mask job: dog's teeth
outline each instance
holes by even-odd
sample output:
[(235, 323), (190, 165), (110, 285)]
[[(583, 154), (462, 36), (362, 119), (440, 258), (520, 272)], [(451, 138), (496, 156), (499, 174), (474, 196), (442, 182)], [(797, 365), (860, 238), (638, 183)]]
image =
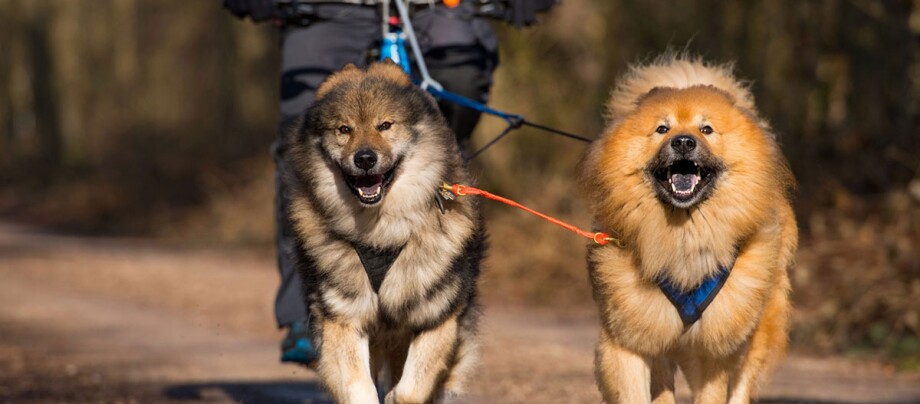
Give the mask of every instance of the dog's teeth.
[(360, 196), (367, 198), (375, 197), (378, 196), (381, 190), (382, 189), (378, 188), (372, 193), (366, 193), (362, 188), (358, 188), (358, 192)]

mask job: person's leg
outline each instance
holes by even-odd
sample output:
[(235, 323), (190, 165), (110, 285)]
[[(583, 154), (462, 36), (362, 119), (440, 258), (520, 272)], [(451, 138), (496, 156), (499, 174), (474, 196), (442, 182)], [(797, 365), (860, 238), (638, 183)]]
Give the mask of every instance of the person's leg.
[[(446, 90), (483, 103), (487, 102), (492, 79), (492, 74), (498, 63), (498, 52), (497, 39), (489, 24), (482, 19), (474, 18), (469, 4), (462, 2), (460, 7), (452, 9), (440, 6), (419, 12), (414, 16), (413, 20), (430, 74), (437, 81), (443, 85)], [(441, 100), (439, 106), (457, 137), (458, 143), (465, 149), (480, 116), (480, 112)]]
[(313, 101), (316, 90), (326, 77), (349, 63), (361, 66), (366, 64), (366, 52), (380, 36), (379, 18), (373, 8), (342, 5), (331, 5), (317, 8), (321, 19), (305, 28), (290, 29), (283, 31), (282, 48), (281, 104), (282, 119), (273, 148), (273, 153), (276, 164), (276, 238), (279, 270), (281, 278), (275, 301), (275, 315), (278, 326), (288, 328), (289, 332), (282, 344), (282, 361), (306, 363), (315, 359), (315, 353), (309, 339), (309, 313), (307, 309), (305, 288), (311, 287), (304, 284), (297, 268), (301, 265), (291, 222), (288, 214), (284, 187), (281, 176), (284, 171), (285, 138), (292, 125)]

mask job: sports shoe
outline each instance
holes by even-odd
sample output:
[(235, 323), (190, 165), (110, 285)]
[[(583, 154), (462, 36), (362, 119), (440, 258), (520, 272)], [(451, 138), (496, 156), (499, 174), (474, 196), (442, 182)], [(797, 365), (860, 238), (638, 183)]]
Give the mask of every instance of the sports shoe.
[(281, 343), (281, 362), (295, 363), (310, 367), (316, 361), (318, 355), (310, 339), (308, 320), (301, 320), (290, 324), (287, 334)]

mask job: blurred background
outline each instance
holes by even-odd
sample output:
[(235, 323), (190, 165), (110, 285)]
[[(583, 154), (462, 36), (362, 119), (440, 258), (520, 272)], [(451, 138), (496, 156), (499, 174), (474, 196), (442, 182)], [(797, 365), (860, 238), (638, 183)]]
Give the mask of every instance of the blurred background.
[[(802, 238), (797, 267), (792, 274), (795, 304), (793, 350), (815, 354), (843, 354), (885, 360), (903, 369), (920, 370), (920, 100), (920, 0), (841, 0), (777, 1), (707, 0), (680, 2), (661, 0), (564, 0), (534, 27), (519, 31), (497, 22), (502, 53), (490, 104), (538, 122), (593, 137), (602, 132), (604, 102), (616, 78), (632, 63), (644, 61), (669, 48), (683, 49), (715, 62), (734, 62), (738, 76), (750, 80), (760, 111), (773, 124), (800, 184), (795, 203)], [(0, 1), (0, 220), (81, 236), (136, 237), (200, 248), (269, 251), (273, 248), (272, 167), (269, 151), (278, 117), (279, 37), (275, 27), (238, 21), (222, 9), (219, 1), (145, 0)], [(582, 240), (508, 207), (485, 204), (492, 248), (482, 286), (487, 301), (558, 307), (591, 308)], [(584, 227), (591, 222), (584, 203), (576, 196), (575, 167), (585, 151), (585, 144), (524, 128), (491, 149), (472, 164), (484, 188)], [(502, 129), (502, 121), (484, 116), (473, 140), (480, 146)]]

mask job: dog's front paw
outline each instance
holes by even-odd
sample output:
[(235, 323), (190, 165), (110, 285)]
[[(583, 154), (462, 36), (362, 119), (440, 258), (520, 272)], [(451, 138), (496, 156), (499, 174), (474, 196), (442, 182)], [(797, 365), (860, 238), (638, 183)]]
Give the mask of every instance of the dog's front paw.
[(422, 396), (419, 394), (412, 394), (416, 392), (401, 392), (397, 385), (396, 387), (385, 396), (384, 404), (421, 404), (427, 402), (427, 397)]
[(377, 391), (374, 385), (368, 379), (367, 383), (362, 382), (352, 383), (347, 386), (344, 390), (344, 396), (335, 398), (338, 403), (339, 401), (353, 403), (373, 403), (378, 402), (379, 398)]

